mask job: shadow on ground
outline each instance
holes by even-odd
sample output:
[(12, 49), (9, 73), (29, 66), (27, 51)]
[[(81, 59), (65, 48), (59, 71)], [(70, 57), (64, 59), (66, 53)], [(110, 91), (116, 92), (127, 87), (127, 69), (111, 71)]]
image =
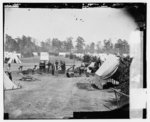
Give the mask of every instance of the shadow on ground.
[(93, 91), (98, 90), (97, 88), (89, 83), (77, 83), (76, 86), (80, 89), (89, 91)]

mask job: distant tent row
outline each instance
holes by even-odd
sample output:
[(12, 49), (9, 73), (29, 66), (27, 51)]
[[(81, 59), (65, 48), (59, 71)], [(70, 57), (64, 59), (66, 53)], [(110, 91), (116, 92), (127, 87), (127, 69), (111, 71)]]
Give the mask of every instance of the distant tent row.
[(66, 57), (66, 55), (69, 53), (63, 52), (59, 52), (59, 56)]
[(35, 57), (39, 55), (38, 52), (33, 52), (33, 56)]

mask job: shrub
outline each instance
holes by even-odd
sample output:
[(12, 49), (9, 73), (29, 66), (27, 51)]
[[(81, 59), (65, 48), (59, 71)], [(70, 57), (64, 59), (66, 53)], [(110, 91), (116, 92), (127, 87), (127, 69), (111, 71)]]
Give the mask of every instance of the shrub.
[(91, 58), (92, 57), (88, 55), (84, 55), (83, 58), (83, 62), (87, 62), (86, 63), (90, 62)]
[(122, 92), (126, 94), (129, 94), (129, 84), (130, 76), (129, 78), (130, 72), (130, 65), (132, 61), (132, 58), (128, 57), (122, 58), (121, 56), (120, 61), (120, 63), (117, 71), (116, 72), (111, 78), (115, 80), (120, 82), (120, 84), (117, 88), (121, 89)]
[(72, 58), (73, 60), (74, 56), (71, 52), (70, 57), (71, 60)]

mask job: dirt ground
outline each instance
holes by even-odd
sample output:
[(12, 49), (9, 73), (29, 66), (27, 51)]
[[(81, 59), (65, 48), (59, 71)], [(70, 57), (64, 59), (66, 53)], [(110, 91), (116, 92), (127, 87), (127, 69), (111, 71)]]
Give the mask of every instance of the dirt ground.
[[(116, 108), (116, 104), (112, 105), (110, 101), (116, 98), (114, 92), (106, 91), (108, 90), (103, 90), (91, 89), (89, 82), (90, 77), (84, 77), (86, 76), (72, 78), (68, 78), (63, 74), (57, 76), (53, 76), (50, 74), (36, 74), (30, 75), (38, 80), (32, 81), (21, 81), (18, 79), (22, 78), (22, 75), (18, 74), (15, 72), (16, 73), (12, 73), (13, 77), (13, 81), (20, 84), (23, 87), (19, 89), (4, 91), (4, 111), (5, 113), (9, 113), (9, 118), (12, 119), (39, 119), (37, 118), (44, 119), (48, 118), (50, 119), (57, 118), (57, 119), (74, 117), (73, 116), (73, 112), (90, 111), (108, 111), (112, 110)], [(27, 66), (31, 66), (32, 62), (29, 64), (25, 62)], [(17, 63), (12, 66), (17, 67)]]
[(16, 119), (39, 118), (60, 118), (73, 117), (73, 112), (86, 111), (108, 111), (115, 108), (117, 106), (109, 106), (109, 100), (116, 98), (113, 92), (102, 91), (100, 90), (92, 90), (87, 86), (89, 85), (86, 78), (85, 77), (71, 78), (67, 78), (64, 76), (56, 76), (48, 75), (44, 74), (46, 75), (34, 75), (32, 76), (40, 80), (32, 81), (21, 81), (17, 80), (22, 77), (20, 75), (16, 76), (14, 80), (18, 82), (22, 85), (22, 88), (20, 89), (5, 91), (4, 96), (5, 108), (4, 108), (6, 113), (9, 113), (9, 117), (13, 119), (16, 118)]

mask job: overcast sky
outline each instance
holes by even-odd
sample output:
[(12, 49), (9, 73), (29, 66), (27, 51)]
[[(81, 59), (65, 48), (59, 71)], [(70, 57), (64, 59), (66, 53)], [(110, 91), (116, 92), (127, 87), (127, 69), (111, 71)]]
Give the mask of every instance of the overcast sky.
[(104, 8), (95, 8), (73, 9), (35, 9), (13, 8), (5, 8), (5, 33), (11, 35), (13, 38), (20, 37), (23, 35), (34, 37), (36, 39), (40, 42), (45, 40), (48, 38), (57, 38), (63, 41), (64, 40), (68, 37), (72, 36), (74, 39), (74, 43), (76, 39), (79, 35), (80, 36), (84, 38), (86, 43), (96, 42), (98, 41), (102, 41), (105, 39), (112, 39), (113, 42), (117, 39), (119, 38), (128, 40), (130, 35), (131, 31), (135, 30), (136, 26), (136, 25), (132, 19), (126, 15), (124, 11), (122, 9)]

